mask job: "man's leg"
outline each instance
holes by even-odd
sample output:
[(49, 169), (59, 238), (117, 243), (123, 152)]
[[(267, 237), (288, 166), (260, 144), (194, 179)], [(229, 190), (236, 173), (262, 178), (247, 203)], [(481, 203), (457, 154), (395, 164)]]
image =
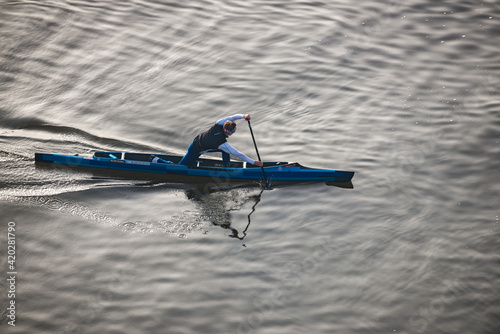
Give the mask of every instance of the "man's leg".
[(223, 165), (226, 167), (230, 167), (230, 154), (221, 150), (222, 155)]
[(193, 146), (193, 143), (191, 143), (186, 154), (185, 155), (181, 160), (179, 163), (181, 165), (191, 166), (196, 164), (196, 160), (199, 158), (200, 154), (200, 153), (195, 150)]

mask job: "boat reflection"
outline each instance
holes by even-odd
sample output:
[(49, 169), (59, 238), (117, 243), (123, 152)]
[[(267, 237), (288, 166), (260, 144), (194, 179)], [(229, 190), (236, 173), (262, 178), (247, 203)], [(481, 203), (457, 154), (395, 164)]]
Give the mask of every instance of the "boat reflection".
[[(245, 238), (252, 222), (252, 215), (256, 210), (258, 205), (261, 201), (264, 191), (278, 188), (289, 187), (299, 185), (289, 183), (271, 184), (271, 188), (266, 187), (265, 184), (253, 183), (248, 183), (242, 184), (213, 182), (209, 183), (199, 184), (189, 189), (185, 189), (185, 193), (188, 199), (194, 202), (203, 215), (213, 226), (217, 226), (230, 231), (229, 237), (241, 240)], [(247, 221), (245, 227), (240, 231), (233, 226), (232, 216), (232, 212), (243, 210), (243, 207), (249, 202), (253, 203), (250, 211), (247, 216)], [(326, 185), (343, 188), (352, 189), (353, 187), (352, 182), (346, 183), (331, 183)]]
[[(242, 240), (246, 237), (252, 221), (252, 217), (261, 201), (264, 191), (282, 188), (295, 187), (314, 184), (314, 182), (271, 182), (268, 186), (264, 182), (235, 180), (220, 178), (207, 178), (160, 175), (154, 178), (149, 174), (111, 171), (99, 169), (71, 167), (55, 165), (36, 164), (36, 170), (41, 171), (49, 171), (53, 173), (59, 171), (65, 175), (70, 172), (73, 176), (77, 175), (79, 179), (92, 183), (94, 181), (100, 185), (108, 181), (114, 186), (117, 182), (126, 180), (128, 185), (143, 187), (159, 187), (179, 190), (185, 193), (186, 197), (195, 204), (203, 221), (208, 221), (214, 226), (230, 231), (229, 237)], [(233, 226), (232, 213), (242, 210), (249, 203), (253, 203), (251, 209), (246, 217), (245, 227), (239, 230)], [(325, 185), (350, 189), (354, 188), (352, 182), (344, 183), (334, 183), (330, 182)], [(131, 228), (127, 225), (127, 231), (137, 228), (135, 223)]]

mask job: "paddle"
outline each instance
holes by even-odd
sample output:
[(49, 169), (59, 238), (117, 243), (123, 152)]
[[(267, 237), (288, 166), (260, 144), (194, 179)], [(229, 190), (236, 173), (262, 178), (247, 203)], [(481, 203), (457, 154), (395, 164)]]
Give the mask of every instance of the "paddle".
[[(255, 139), (251, 125), (250, 120), (248, 120), (248, 123), (251, 134), (256, 151), (258, 158), (259, 161), (262, 161), (260, 157), (260, 156)], [(265, 173), (264, 167), (262, 165), (261, 168), (263, 173), (264, 179), (266, 183), (266, 188), (269, 188), (269, 183)]]

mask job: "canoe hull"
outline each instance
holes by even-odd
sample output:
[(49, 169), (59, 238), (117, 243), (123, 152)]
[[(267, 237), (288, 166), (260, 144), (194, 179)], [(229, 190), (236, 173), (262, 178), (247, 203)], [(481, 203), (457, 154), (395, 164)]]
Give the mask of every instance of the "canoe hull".
[[(231, 162), (231, 167), (221, 167), (221, 161), (214, 159), (199, 159), (197, 166), (189, 167), (177, 164), (182, 157), (178, 156), (158, 154), (154, 156), (173, 163), (158, 163), (149, 161), (152, 154), (115, 152), (97, 152), (93, 155), (83, 155), (35, 153), (35, 161), (39, 163), (46, 163), (83, 168), (101, 169), (149, 175), (154, 178), (163, 176), (176, 177), (185, 177), (208, 178), (223, 180), (234, 180), (257, 181), (263, 180), (262, 169), (237, 161)], [(297, 163), (275, 162), (265, 162), (264, 168), (268, 179), (273, 182), (350, 182), (355, 172), (308, 168)]]

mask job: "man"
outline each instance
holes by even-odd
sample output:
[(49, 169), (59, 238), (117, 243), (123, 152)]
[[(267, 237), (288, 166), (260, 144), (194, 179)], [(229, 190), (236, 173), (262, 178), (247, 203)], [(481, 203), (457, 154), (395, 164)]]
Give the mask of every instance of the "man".
[(238, 114), (218, 120), (211, 128), (195, 137), (193, 141), (190, 145), (186, 154), (178, 164), (190, 166), (195, 165), (197, 160), (201, 154), (208, 152), (221, 152), (224, 166), (229, 167), (230, 165), (230, 154), (234, 155), (246, 162), (253, 164), (259, 167), (263, 166), (263, 162), (254, 160), (248, 157), (234, 148), (227, 142), (227, 138), (233, 134), (236, 130), (236, 125), (235, 120), (242, 119), (249, 121), (251, 118), (249, 114)]

